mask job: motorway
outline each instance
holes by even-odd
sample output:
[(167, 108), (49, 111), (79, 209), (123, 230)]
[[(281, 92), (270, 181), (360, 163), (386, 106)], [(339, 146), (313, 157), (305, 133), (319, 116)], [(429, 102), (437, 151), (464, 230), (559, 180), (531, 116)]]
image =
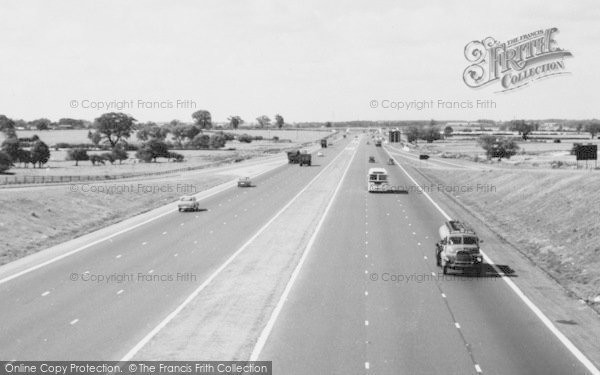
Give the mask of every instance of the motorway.
[[(445, 219), (424, 196), (418, 193), (402, 194), (369, 194), (366, 190), (367, 169), (374, 166), (382, 166), (388, 169), (392, 185), (407, 186), (413, 184), (398, 167), (383, 165), (389, 156), (380, 148), (362, 146), (339, 195), (317, 238), (314, 247), (258, 359), (273, 360), (275, 373), (296, 374), (475, 374), (480, 371), (486, 374), (584, 374), (588, 372), (492, 270), (484, 277), (457, 277), (439, 278), (433, 255), (438, 228)], [(375, 155), (376, 165), (367, 162), (369, 155)]]
[[(368, 145), (363, 138), (342, 181), (341, 187), (314, 238), (314, 243), (269, 330), (261, 333), (264, 343), (255, 354), (259, 360), (273, 360), (274, 374), (583, 374), (591, 373), (540, 320), (490, 267), (485, 277), (440, 277), (433, 255), (438, 229), (445, 218), (424, 195), (416, 193), (370, 194), (366, 191), (367, 169), (374, 166), (383, 166), (389, 171), (391, 185), (408, 186), (414, 184), (399, 167), (385, 165), (388, 155), (384, 149)], [(169, 214), (53, 263), (0, 284), (0, 346), (3, 360), (62, 359), (67, 360), (120, 359), (179, 305), (210, 275), (266, 223), (352, 141), (345, 139), (326, 151), (324, 158), (312, 158), (320, 165), (306, 168), (286, 164), (256, 178), (254, 188), (227, 190), (201, 201), (204, 212)], [(90, 275), (131, 275), (136, 280), (153, 275), (181, 275), (183, 279), (164, 282), (144, 282), (127, 280), (97, 283), (82, 280)], [(368, 155), (376, 156), (376, 164), (367, 163)]]
[[(179, 213), (175, 210), (169, 214), (34, 271), (0, 284), (0, 346), (3, 360), (56, 360), (119, 359), (181, 302), (285, 204), (342, 149), (333, 148), (325, 157), (316, 159), (311, 168), (287, 165), (274, 169), (253, 180), (255, 187), (242, 189), (232, 188), (202, 201), (200, 206), (207, 211)], [(112, 277), (110, 282), (82, 281), (97, 275)], [(165, 282), (145, 282), (151, 277), (174, 278)]]

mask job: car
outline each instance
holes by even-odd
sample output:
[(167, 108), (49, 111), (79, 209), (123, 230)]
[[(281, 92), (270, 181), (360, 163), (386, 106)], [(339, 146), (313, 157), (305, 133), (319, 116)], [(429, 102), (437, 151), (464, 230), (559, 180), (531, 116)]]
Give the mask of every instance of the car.
[(375, 157), (373, 156), (369, 156), (369, 160), (368, 158), (369, 163), (375, 163)]
[(321, 152), (318, 152), (317, 155), (318, 157), (322, 157), (325, 155)]
[(237, 186), (240, 187), (251, 187), (252, 185), (251, 179), (248, 177), (243, 177), (239, 178)]
[(186, 211), (198, 211), (199, 209), (199, 203), (196, 198), (197, 197), (191, 196), (183, 196), (179, 199), (178, 204), (178, 208), (179, 212)]
[(389, 158), (388, 163), (388, 165), (394, 165), (395, 163), (393, 158)]

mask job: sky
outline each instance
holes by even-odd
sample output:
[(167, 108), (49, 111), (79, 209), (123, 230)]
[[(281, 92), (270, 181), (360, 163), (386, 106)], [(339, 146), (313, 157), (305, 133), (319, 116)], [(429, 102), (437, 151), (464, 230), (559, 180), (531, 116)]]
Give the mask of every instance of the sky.
[[(560, 1), (507, 0), (494, 2), (445, 0), (425, 1), (371, 0), (360, 1), (180, 0), (53, 1), (1, 0), (0, 5), (0, 113), (15, 119), (33, 120), (44, 116), (54, 121), (66, 117), (92, 120), (106, 112), (121, 110), (141, 121), (192, 121), (191, 113), (202, 108), (211, 112), (214, 121), (226, 121), (230, 115), (240, 115), (247, 123), (259, 116), (281, 114), (287, 122), (374, 120), (445, 120), (569, 118), (574, 119), (599, 118), (600, 95), (600, 3), (596, 0)], [(467, 43), (491, 36), (502, 42), (536, 30), (558, 27), (555, 39), (559, 47), (571, 52), (574, 56), (564, 60), (568, 74), (540, 80), (518, 90), (501, 93), (499, 83), (473, 90), (463, 82), (463, 72), (469, 64), (463, 53)], [(436, 105), (419, 110), (386, 108), (393, 102), (431, 101)], [(440, 108), (440, 102), (471, 102), (475, 108)], [(477, 100), (494, 102), (495, 108), (476, 108)]]

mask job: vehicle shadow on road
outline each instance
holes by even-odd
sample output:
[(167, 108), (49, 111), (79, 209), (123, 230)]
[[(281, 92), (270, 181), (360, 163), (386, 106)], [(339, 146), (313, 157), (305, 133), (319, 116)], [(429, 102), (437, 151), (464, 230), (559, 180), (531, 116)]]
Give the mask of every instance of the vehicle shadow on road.
[(391, 190), (379, 191), (373, 191), (370, 193), (377, 194), (409, 194), (409, 192), (408, 190), (398, 189), (389, 189)]
[(472, 278), (497, 278), (505, 276), (510, 277), (518, 277), (514, 269), (507, 265), (502, 265), (498, 264), (492, 265), (487, 263), (483, 263), (480, 270), (472, 269), (474, 270), (465, 270), (461, 273), (462, 272), (452, 272), (452, 275), (461, 276)]

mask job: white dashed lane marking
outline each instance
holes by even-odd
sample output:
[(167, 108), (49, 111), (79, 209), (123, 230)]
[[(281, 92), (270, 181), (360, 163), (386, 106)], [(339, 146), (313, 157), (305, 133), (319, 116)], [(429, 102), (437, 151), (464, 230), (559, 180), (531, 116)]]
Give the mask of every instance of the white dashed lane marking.
[(42, 293), (41, 296), (44, 297), (50, 294), (50, 292), (48, 291), (46, 291)]
[(123, 255), (119, 254), (114, 258), (118, 259), (122, 257), (122, 256)]
[(116, 292), (118, 293), (115, 294), (119, 295), (123, 293), (125, 291), (122, 289)]
[(460, 329), (461, 328), (459, 323), (457, 322), (456, 321), (455, 325), (457, 329)]
[(168, 233), (166, 231), (162, 233), (162, 235), (166, 235)]
[(150, 274), (151, 274), (155, 271), (152, 269), (147, 272)]
[(75, 319), (71, 321), (70, 324), (71, 325), (72, 325), (76, 324), (79, 320), (80, 319)]

